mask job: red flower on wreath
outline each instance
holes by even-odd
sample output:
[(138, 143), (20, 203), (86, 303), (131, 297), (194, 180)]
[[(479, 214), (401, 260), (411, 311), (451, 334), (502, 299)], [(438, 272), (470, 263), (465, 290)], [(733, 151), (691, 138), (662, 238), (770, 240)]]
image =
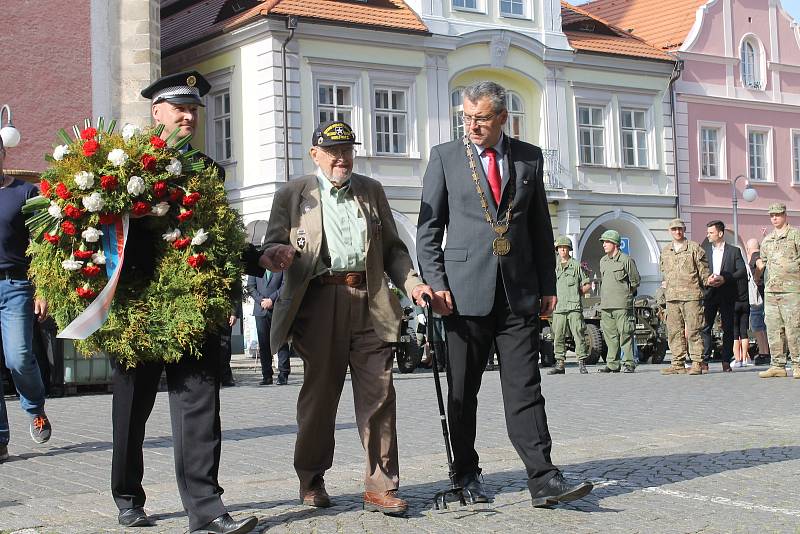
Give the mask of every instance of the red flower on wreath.
[(167, 183), (164, 181), (158, 181), (153, 184), (153, 189), (154, 193), (157, 198), (162, 198), (168, 194), (169, 190)]
[(186, 248), (191, 242), (191, 238), (178, 238), (180, 239), (176, 239), (173, 243), (173, 247), (176, 249), (180, 250)]
[(99, 220), (100, 224), (110, 225), (116, 223), (119, 217), (118, 215), (111, 213), (104, 213), (99, 215)]
[(198, 269), (206, 262), (206, 258), (205, 254), (199, 253), (186, 258), (189, 265), (196, 269)]
[(97, 276), (100, 272), (100, 267), (99, 267), (95, 265), (87, 265), (81, 269), (81, 271), (85, 276), (89, 277), (93, 277)]
[(162, 149), (166, 147), (166, 143), (164, 140), (157, 136), (151, 136), (150, 141), (151, 146), (152, 146), (157, 149)]
[(200, 193), (196, 192), (193, 192), (183, 197), (182, 204), (187, 207), (191, 207), (197, 203), (201, 197)]
[(61, 224), (61, 228), (64, 233), (68, 235), (72, 236), (76, 234), (77, 230), (74, 224), (70, 221), (63, 221)]
[(182, 210), (180, 214), (178, 216), (178, 220), (181, 222), (185, 222), (189, 220), (193, 215), (193, 211), (191, 210)]
[(82, 261), (90, 259), (94, 253), (94, 251), (90, 250), (75, 250), (73, 253), (75, 258), (78, 260), (82, 260)]
[(83, 214), (82, 210), (79, 209), (72, 204), (68, 204), (64, 207), (63, 211), (66, 216), (73, 219), (77, 219), (81, 218)]
[(44, 232), (43, 236), (45, 240), (54, 245), (58, 243), (60, 238), (59, 235), (55, 234), (51, 234), (47, 232)]
[(97, 295), (97, 292), (85, 285), (84, 287), (77, 287), (76, 292), (79, 297), (88, 299), (93, 298)]
[(156, 158), (148, 154), (146, 154), (141, 157), (141, 164), (144, 170), (151, 171), (155, 171), (157, 161)]
[(71, 195), (67, 187), (63, 182), (59, 182), (56, 187), (56, 193), (60, 198), (65, 200), (70, 198)]
[(170, 191), (170, 200), (174, 202), (180, 202), (182, 201), (184, 197), (184, 193), (183, 189), (179, 188), (176, 188)]
[(86, 140), (90, 140), (94, 138), (97, 134), (97, 130), (95, 128), (91, 127), (85, 129), (80, 132), (80, 135), (81, 139)]
[(109, 175), (105, 175), (101, 177), (101, 186), (104, 190), (111, 191), (116, 189), (119, 184), (118, 180), (115, 176)]
[(49, 198), (51, 190), (51, 184), (46, 180), (41, 180), (39, 186), (40, 184), (40, 192), (42, 196), (47, 197)]
[(100, 144), (95, 140), (91, 139), (84, 142), (82, 148), (83, 155), (86, 157), (90, 157), (94, 155), (98, 151)]
[(133, 204), (132, 213), (136, 215), (143, 215), (148, 214), (151, 210), (151, 206), (145, 202), (141, 201), (138, 201)]

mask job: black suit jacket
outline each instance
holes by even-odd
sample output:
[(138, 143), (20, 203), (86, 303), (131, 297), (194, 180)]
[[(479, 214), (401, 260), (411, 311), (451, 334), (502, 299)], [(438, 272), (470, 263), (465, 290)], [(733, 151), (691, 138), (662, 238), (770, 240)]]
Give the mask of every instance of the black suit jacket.
[[(555, 256), (552, 252), (554, 239), (543, 181), (543, 156), (539, 147), (506, 136), (506, 151), (507, 171), (504, 176), (499, 208), (495, 203), (478, 155), (474, 154), (481, 185), (490, 206), (490, 213), (504, 216), (509, 202), (513, 201), (512, 220), (506, 237), (512, 242), (507, 256), (495, 256), (492, 252), (492, 242), (497, 236), (486, 220), (472, 177), (463, 142), (458, 140), (433, 147), (423, 182), (423, 191), (417, 233), (417, 255), (422, 276), (435, 291), (451, 290), (456, 314), (472, 316), (487, 316), (492, 310), (495, 291), (505, 291), (510, 307), (516, 314), (527, 315), (537, 313), (540, 296), (555, 295)], [(498, 267), (502, 273), (504, 287), (496, 288)], [(446, 248), (441, 249), (446, 229)]]
[[(747, 272), (743, 257), (739, 248), (725, 243), (720, 274), (725, 279), (725, 283), (719, 287), (714, 287), (710, 286), (706, 287), (706, 300), (718, 299), (728, 302), (736, 302), (738, 293), (738, 280), (747, 278)], [(707, 240), (703, 246), (709, 265), (711, 271), (714, 271), (712, 246)]]
[(265, 316), (271, 318), (273, 310), (266, 310), (262, 308), (260, 304), (262, 299), (269, 298), (275, 303), (280, 295), (283, 284), (283, 272), (272, 273), (269, 282), (266, 282), (263, 277), (248, 276), (247, 287), (247, 293), (254, 299), (253, 316)]

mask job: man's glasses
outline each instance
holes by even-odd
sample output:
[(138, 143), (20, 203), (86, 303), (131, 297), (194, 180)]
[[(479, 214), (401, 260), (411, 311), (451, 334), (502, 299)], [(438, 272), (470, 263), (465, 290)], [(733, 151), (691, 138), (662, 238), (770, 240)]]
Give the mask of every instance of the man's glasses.
[(474, 124), (480, 126), (486, 125), (495, 118), (498, 114), (494, 114), (486, 116), (470, 116), (465, 114), (461, 114), (461, 117), (465, 125)]
[(320, 150), (330, 157), (336, 159), (351, 159), (355, 157), (356, 151), (355, 147), (350, 146), (348, 147), (339, 148), (329, 147), (320, 147)]

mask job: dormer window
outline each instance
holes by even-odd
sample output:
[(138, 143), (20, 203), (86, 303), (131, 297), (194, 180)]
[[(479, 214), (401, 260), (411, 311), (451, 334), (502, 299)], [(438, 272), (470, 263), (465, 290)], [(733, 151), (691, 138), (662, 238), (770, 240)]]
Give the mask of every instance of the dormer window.
[(742, 40), (740, 54), (740, 69), (742, 85), (750, 89), (763, 90), (765, 87), (763, 63), (763, 55), (761, 46), (757, 39), (752, 35), (746, 37)]

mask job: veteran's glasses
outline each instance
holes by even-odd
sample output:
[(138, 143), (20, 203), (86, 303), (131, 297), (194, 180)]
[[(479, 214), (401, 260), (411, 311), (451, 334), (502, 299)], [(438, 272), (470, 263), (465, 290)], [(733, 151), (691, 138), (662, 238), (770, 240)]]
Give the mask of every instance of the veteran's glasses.
[(319, 147), (321, 151), (331, 158), (336, 160), (341, 159), (353, 159), (356, 153), (355, 147), (351, 146), (339, 148), (331, 147)]

